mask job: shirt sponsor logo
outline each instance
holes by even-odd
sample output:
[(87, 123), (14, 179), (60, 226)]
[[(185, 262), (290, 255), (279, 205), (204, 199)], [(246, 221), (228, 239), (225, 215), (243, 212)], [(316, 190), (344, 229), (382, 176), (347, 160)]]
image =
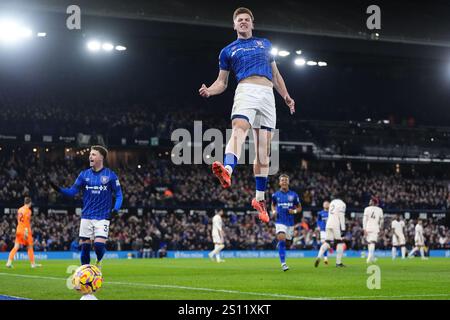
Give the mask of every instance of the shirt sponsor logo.
[(85, 187), (87, 191), (88, 190), (101, 191), (107, 191), (107, 186), (103, 186), (103, 185), (101, 186), (87, 186)]

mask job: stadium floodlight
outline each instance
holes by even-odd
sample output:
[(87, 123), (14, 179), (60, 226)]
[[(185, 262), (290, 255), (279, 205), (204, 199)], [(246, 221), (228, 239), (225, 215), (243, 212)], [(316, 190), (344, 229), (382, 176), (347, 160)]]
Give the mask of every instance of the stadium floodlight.
[(289, 52), (285, 50), (282, 50), (278, 52), (278, 55), (282, 57), (286, 57), (286, 56), (290, 55), (290, 52)]
[(105, 51), (112, 51), (114, 48), (113, 44), (109, 43), (103, 43), (102, 45), (102, 49)]
[(324, 67), (328, 65), (326, 64), (328, 63), (322, 61), (318, 62), (318, 64), (319, 67)]
[(37, 32), (37, 37), (46, 37), (47, 34), (44, 32), (39, 32), (38, 34)]
[(278, 50), (279, 52), (278, 48), (274, 47), (272, 48), (270, 53), (275, 56), (278, 55)]
[(297, 55), (301, 55), (302, 54), (302, 50), (297, 50), (296, 53)]
[(306, 65), (307, 64), (309, 66), (316, 66), (317, 64), (317, 62), (315, 61), (307, 61)]
[(27, 27), (23, 26), (22, 26), (15, 21), (11, 20), (1, 20), (0, 23), (0, 41), (4, 42), (8, 42), (11, 43), (24, 38), (30, 38), (33, 34), (31, 29)]
[(127, 48), (126, 47), (121, 45), (117, 45), (115, 48), (115, 50), (120, 51), (125, 51)]
[(92, 40), (94, 41), (89, 41), (87, 44), (88, 51), (89, 50), (95, 52), (100, 50), (101, 45), (100, 44), (98, 41)]
[(306, 63), (305, 59), (299, 58), (298, 58), (294, 60), (294, 64), (298, 66), (304, 66)]
[(19, 28), (18, 33), (19, 37), (25, 38), (29, 38), (31, 37), (33, 33), (31, 29), (27, 28)]

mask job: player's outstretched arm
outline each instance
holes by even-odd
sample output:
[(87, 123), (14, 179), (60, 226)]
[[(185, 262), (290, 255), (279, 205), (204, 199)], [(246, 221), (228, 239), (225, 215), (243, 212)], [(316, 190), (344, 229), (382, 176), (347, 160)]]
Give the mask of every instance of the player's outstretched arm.
[(211, 96), (218, 95), (224, 92), (226, 89), (228, 85), (229, 71), (224, 70), (220, 70), (217, 78), (215, 82), (209, 87), (207, 87), (204, 83), (199, 90), (199, 93), (201, 97), (208, 98)]
[(80, 190), (84, 183), (84, 181), (82, 177), (82, 174), (80, 173), (75, 182), (70, 188), (62, 188), (58, 187), (59, 190), (56, 191), (58, 191), (64, 195), (70, 197), (74, 197)]
[(272, 68), (273, 80), (274, 87), (281, 96), (290, 110), (291, 114), (295, 113), (295, 103), (294, 99), (291, 98), (289, 94), (283, 78), (280, 73), (278, 69), (275, 61), (274, 60), (271, 64)]

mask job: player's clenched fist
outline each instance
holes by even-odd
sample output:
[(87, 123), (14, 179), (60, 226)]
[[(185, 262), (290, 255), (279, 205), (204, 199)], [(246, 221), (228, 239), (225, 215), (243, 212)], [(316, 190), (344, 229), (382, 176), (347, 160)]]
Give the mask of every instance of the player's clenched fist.
[(210, 96), (210, 94), (208, 90), (208, 89), (205, 84), (202, 84), (201, 88), (199, 89), (199, 93), (202, 97), (207, 98), (211, 97)]
[(288, 94), (285, 98), (285, 102), (288, 107), (290, 108), (290, 112), (291, 114), (295, 113), (295, 103), (294, 99), (292, 99)]

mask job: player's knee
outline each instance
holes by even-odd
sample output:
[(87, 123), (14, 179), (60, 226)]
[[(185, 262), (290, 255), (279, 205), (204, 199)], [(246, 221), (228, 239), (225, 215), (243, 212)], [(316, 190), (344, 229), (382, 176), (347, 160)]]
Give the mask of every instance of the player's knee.
[(279, 232), (277, 235), (277, 239), (280, 241), (285, 241), (286, 239), (286, 234), (282, 232)]
[(94, 243), (101, 243), (105, 244), (106, 243), (106, 239), (105, 238), (101, 238), (97, 237), (99, 238), (95, 238)]
[(247, 120), (243, 119), (234, 119), (232, 122), (233, 133), (241, 133), (246, 134), (250, 126)]

